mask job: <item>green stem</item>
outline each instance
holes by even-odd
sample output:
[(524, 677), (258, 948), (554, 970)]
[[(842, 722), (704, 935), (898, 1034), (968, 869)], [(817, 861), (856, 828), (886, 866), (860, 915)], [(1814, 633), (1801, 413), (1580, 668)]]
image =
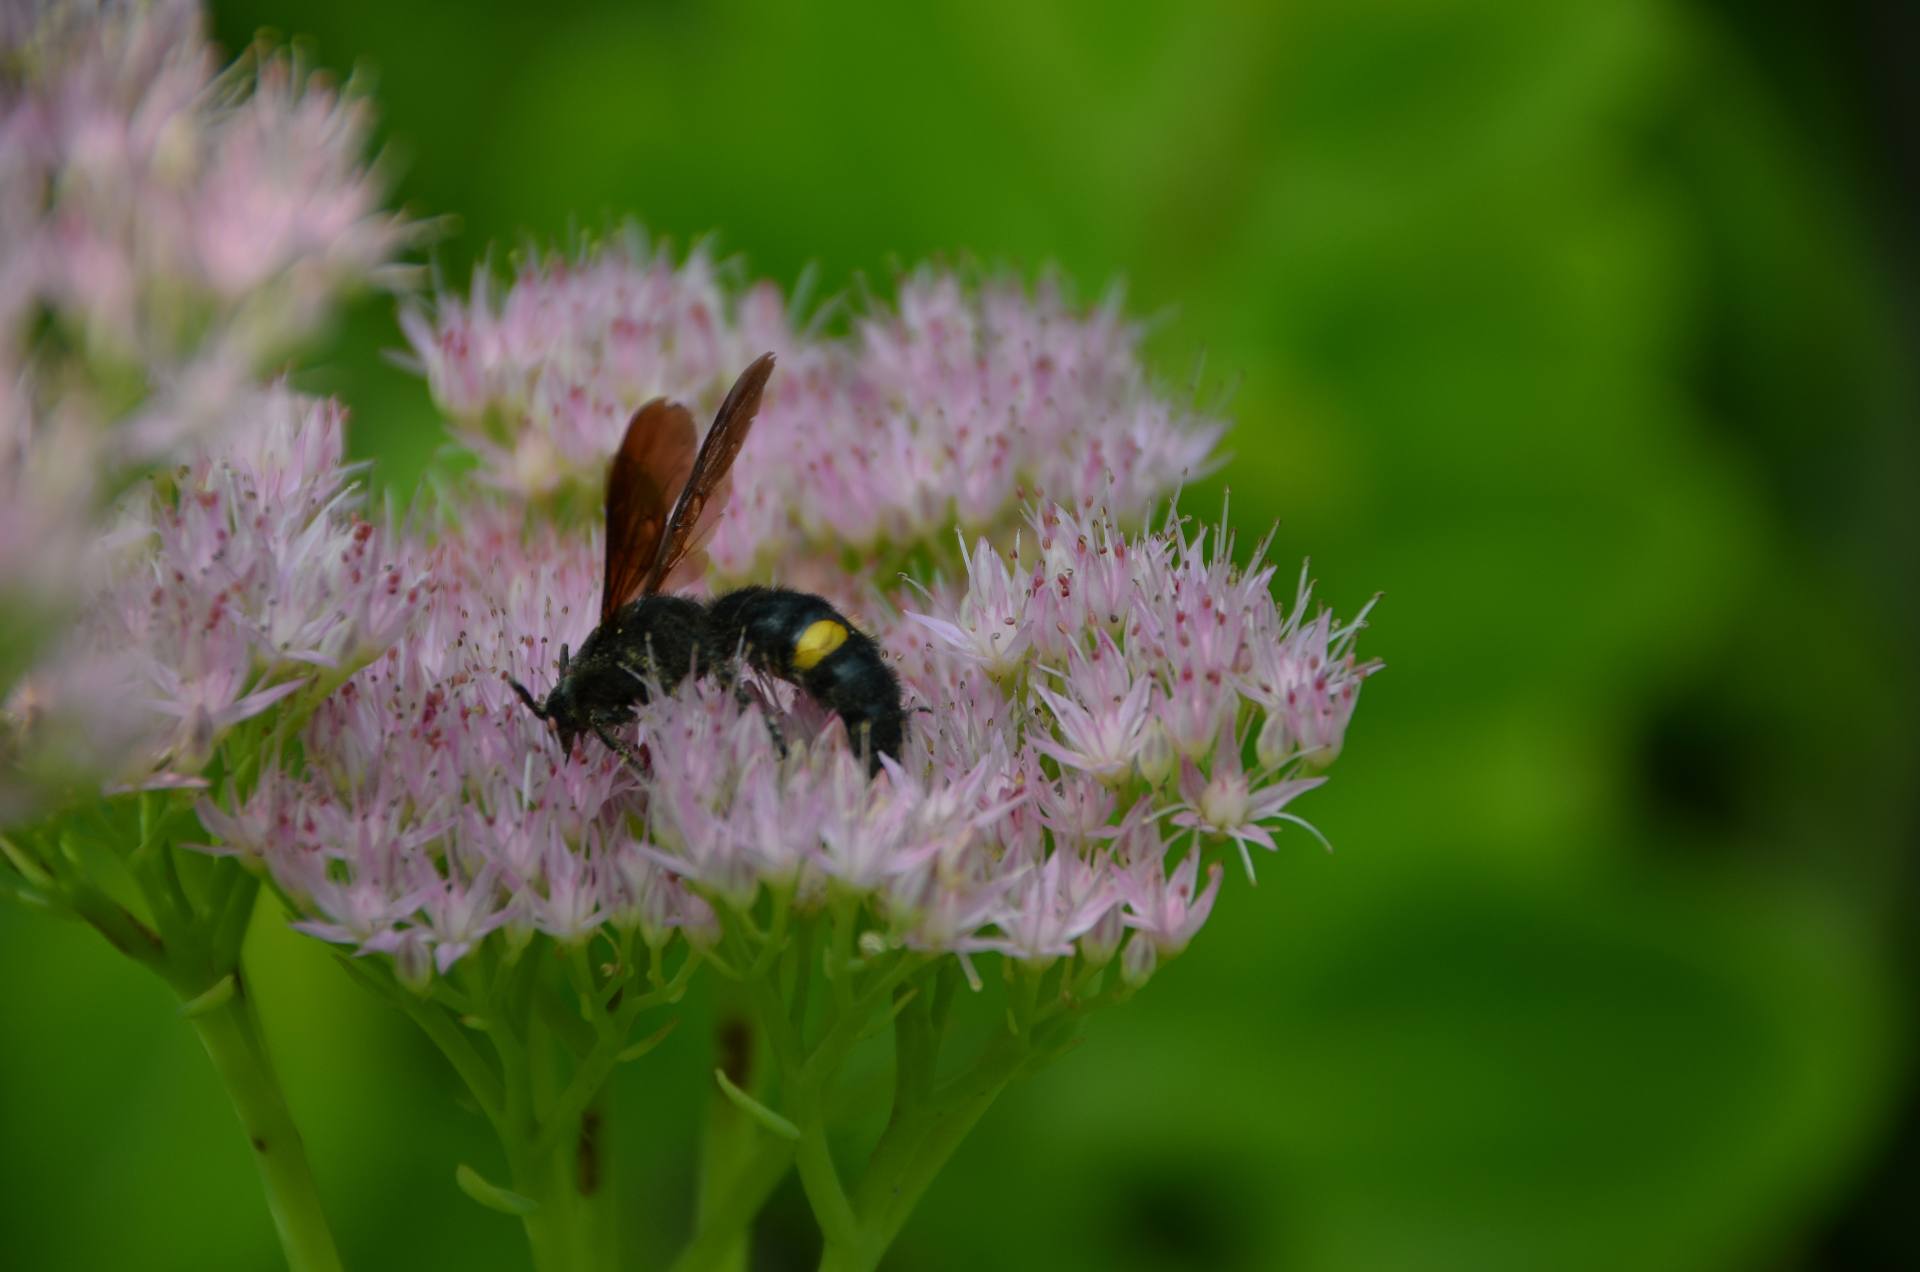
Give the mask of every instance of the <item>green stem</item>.
[(616, 1067), (642, 1003), (637, 1000), (623, 1008), (603, 1027), (599, 1038), (590, 1052), (579, 1060), (574, 1074), (563, 1089), (541, 1098), (547, 1110), (540, 1118), (548, 1130), (538, 1146), (544, 1149), (562, 1145), (572, 1137), (580, 1120), (594, 1101), (602, 1095)]
[(570, 1196), (572, 1191), (560, 1180), (559, 1157), (553, 1146), (539, 1147), (542, 1134), (536, 1099), (542, 1084), (540, 1051), (548, 1042), (532, 997), (536, 992), (534, 963), (524, 958), (501, 969), (489, 1007), (487, 1035), (498, 1056), (502, 1085), (500, 1137), (508, 1158), (515, 1190), (536, 1204), (522, 1219), (535, 1272), (574, 1272)]
[(619, 1272), (625, 1266), (621, 1259), (621, 1219), (611, 1133), (612, 1093), (610, 1083), (604, 1084), (579, 1117), (572, 1144), (571, 1182), (575, 1192), (582, 1256), (581, 1267), (608, 1272)]
[(571, 1199), (572, 1190), (565, 1179), (558, 1153), (533, 1153), (531, 1143), (508, 1146), (515, 1189), (537, 1204), (522, 1220), (536, 1272), (580, 1272), (576, 1257)]
[[(156, 935), (111, 903), (94, 896), (90, 885), (77, 883), (69, 892), (89, 908), (85, 916), (117, 946), (157, 972), (193, 1010), (189, 1017), (232, 1102), (251, 1146), (290, 1272), (331, 1272), (341, 1267), (301, 1139), (272, 1066), (240, 960), (240, 949), (257, 900), (260, 882), (236, 861), (223, 858), (210, 863), (206, 881), (217, 908), (197, 907), (180, 878), (177, 846), (167, 837), (168, 817), (143, 801), (141, 851), (130, 869), (162, 931)], [(233, 992), (225, 1000), (208, 1002), (203, 996), (224, 977), (232, 978)]]
[[(463, 1081), (483, 1114), (499, 1131), (504, 1117), (502, 1082), (494, 1068), (460, 1026), (437, 1004), (420, 1001), (402, 988), (388, 995), (422, 1030), (440, 1050)], [(357, 971), (348, 955), (342, 959), (343, 965)]]
[(859, 1221), (852, 1239), (827, 1239), (819, 1272), (872, 1272), (925, 1192), (1000, 1093), (1030, 1060), (1032, 1053), (1020, 1039), (1003, 1036), (965, 1073), (931, 1092), (925, 1101), (899, 1109), (873, 1153), (852, 1201)]
[(617, 1272), (626, 1266), (621, 1259), (619, 1207), (611, 1173), (607, 1094), (602, 1092), (574, 1119), (568, 1134), (558, 1137), (530, 1126), (506, 1145), (516, 1190), (537, 1204), (522, 1220), (537, 1272)]
[[(751, 1172), (766, 1139), (752, 1119), (715, 1084), (709, 1090), (700, 1162), (695, 1242), (681, 1257), (681, 1263), (722, 1272), (746, 1272), (749, 1255), (749, 1226), (758, 1206), (738, 1216), (725, 1213), (737, 1204), (738, 1182)], [(739, 984), (715, 978), (714, 1041), (715, 1065), (741, 1090), (764, 1101), (769, 1087), (759, 1034), (751, 1017), (747, 993)], [(791, 1154), (782, 1154), (781, 1175)]]
[[(505, 972), (499, 992), (491, 997), (487, 1031), (499, 1057), (502, 1097), (498, 1127), (517, 1191), (537, 1204), (522, 1220), (538, 1272), (618, 1272), (622, 1268), (620, 1211), (611, 1175), (608, 1080), (635, 1017), (646, 999), (634, 998), (611, 1015), (594, 1020), (595, 1041), (584, 1057), (562, 1043), (552, 1024), (559, 1015), (547, 998), (559, 993), (562, 1003), (577, 996), (581, 987), (546, 978), (539, 963), (528, 961)], [(588, 1000), (597, 992), (588, 974), (584, 987)]]
[(193, 1016), (191, 1021), (226, 1088), (251, 1145), (290, 1272), (339, 1272), (342, 1266), (322, 1210), (302, 1144), (267, 1056), (244, 982), (236, 975), (236, 992), (226, 1002)]
[(795, 1164), (804, 1190), (829, 1247), (858, 1240), (859, 1222), (843, 1186), (832, 1158), (818, 1093), (808, 1093), (803, 1097), (796, 1093), (796, 1109), (801, 1135), (795, 1151)]
[[(0, 839), (0, 855), (36, 889), (92, 926), (115, 948), (159, 977), (174, 991), (224, 1085), (250, 1142), (288, 1266), (295, 1272), (334, 1272), (342, 1266), (321, 1207), (303, 1145), (274, 1072), (241, 965), (240, 953), (261, 881), (237, 860), (192, 856), (183, 863), (178, 839), (196, 824), (189, 796), (147, 792), (131, 802), (107, 801), (82, 810), (52, 842), (59, 855), (42, 855), (10, 839)], [(144, 914), (121, 905), (98, 881), (94, 870), (114, 859), (140, 894)]]
[[(733, 1272), (744, 1267), (748, 1251), (747, 1230), (793, 1162), (793, 1143), (764, 1133), (749, 1125), (752, 1141), (743, 1155), (744, 1167), (727, 1182), (723, 1190), (708, 1191), (708, 1181), (702, 1178), (702, 1212), (692, 1241), (672, 1265), (671, 1272)], [(744, 1121), (745, 1117), (729, 1103), (728, 1107)]]
[(65, 884), (61, 896), (76, 914), (91, 926), (120, 953), (169, 980), (168, 951), (159, 934), (127, 910), (85, 881), (73, 881)]
[(787, 996), (790, 1003), (790, 1022), (793, 1035), (804, 1046), (807, 1033), (807, 1019), (809, 1000), (815, 972), (814, 941), (819, 922), (811, 920), (800, 923), (788, 956), (791, 967), (791, 990)]

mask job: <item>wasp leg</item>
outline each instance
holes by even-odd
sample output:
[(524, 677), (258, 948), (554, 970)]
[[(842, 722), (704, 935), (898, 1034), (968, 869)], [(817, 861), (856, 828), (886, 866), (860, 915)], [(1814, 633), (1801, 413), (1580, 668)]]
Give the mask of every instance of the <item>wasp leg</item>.
[(761, 707), (761, 715), (778, 757), (783, 760), (787, 757), (788, 751), (783, 732), (777, 719), (765, 709), (766, 705), (763, 699), (751, 690), (744, 679), (729, 677), (734, 697), (743, 708)]
[(640, 758), (626, 743), (612, 735), (601, 722), (595, 721), (590, 726), (597, 737), (610, 749), (617, 753), (637, 771), (644, 774), (647, 770)]

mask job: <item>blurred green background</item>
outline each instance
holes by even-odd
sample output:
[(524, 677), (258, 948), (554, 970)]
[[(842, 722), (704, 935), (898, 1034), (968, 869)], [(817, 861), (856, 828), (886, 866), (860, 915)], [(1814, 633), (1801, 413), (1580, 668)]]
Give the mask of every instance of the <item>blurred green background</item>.
[[(1913, 1086), (1916, 567), (1912, 261), (1893, 234), (1915, 211), (1896, 174), (1894, 60), (1915, 33), (1896, 8), (1611, 0), (1041, 6), (997, 0), (839, 12), (772, 1), (745, 5), (232, 0), (215, 8), (227, 48), (265, 27), (303, 36), (318, 65), (367, 71), (406, 206), (453, 218), (433, 255), (457, 283), (493, 243), (557, 237), (633, 215), (681, 243), (707, 233), (783, 284), (814, 265), (829, 292), (936, 251), (1029, 267), (1056, 261), (1090, 295), (1123, 278), (1164, 377), (1231, 384), (1233, 519), (1248, 531), (1280, 518), (1279, 559), (1308, 555), (1339, 611), (1386, 592), (1362, 651), (1382, 657), (1333, 780), (1308, 810), (1341, 851), (1288, 850), (1251, 890), (1235, 878), (1203, 940), (1065, 1061), (1001, 1101), (904, 1234), (890, 1268), (1673, 1269), (1920, 1266), (1920, 1105)], [(11, 1268), (266, 1269), (277, 1256), (244, 1146), (214, 1078), (166, 993), (84, 931), (9, 910), (0, 916), (8, 988), (0, 1048), (0, 1231)], [(496, 1166), (480, 1119), (458, 1109), (436, 1054), (276, 918), (254, 932), (260, 996), (351, 1267), (521, 1269), (519, 1230), (456, 1191), (453, 1163)], [(422, 385), (381, 358), (400, 342), (388, 303), (367, 302), (302, 377), (356, 408), (354, 444), (403, 495), (442, 439)], [(625, 1187), (666, 1250), (682, 1231), (705, 1042), (691, 1026), (626, 1080)], [(808, 1267), (811, 1223), (791, 1188), (762, 1223), (759, 1266)]]

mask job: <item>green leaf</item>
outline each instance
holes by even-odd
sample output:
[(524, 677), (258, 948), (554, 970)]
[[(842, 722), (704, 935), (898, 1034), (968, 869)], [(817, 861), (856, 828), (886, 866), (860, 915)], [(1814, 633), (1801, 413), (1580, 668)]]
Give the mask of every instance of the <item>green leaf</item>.
[(640, 1058), (652, 1051), (672, 1033), (680, 1021), (676, 1017), (649, 1036), (627, 1047), (618, 1054), (617, 1062), (623, 1064)]
[(231, 1001), (237, 989), (237, 984), (233, 973), (223, 976), (205, 991), (182, 1004), (179, 1009), (181, 1018), (193, 1018), (217, 1009)]
[(20, 876), (36, 890), (49, 891), (57, 887), (55, 880), (41, 867), (31, 854), (4, 836), (0, 836), (0, 853)]
[(455, 1175), (457, 1184), (472, 1200), (489, 1209), (515, 1217), (526, 1217), (539, 1209), (539, 1203), (530, 1198), (492, 1184), (469, 1166), (463, 1163), (457, 1166)]
[(722, 1090), (730, 1101), (770, 1132), (782, 1138), (797, 1142), (801, 1137), (801, 1132), (795, 1124), (767, 1107), (742, 1090), (731, 1081), (722, 1069), (716, 1067), (714, 1074)]

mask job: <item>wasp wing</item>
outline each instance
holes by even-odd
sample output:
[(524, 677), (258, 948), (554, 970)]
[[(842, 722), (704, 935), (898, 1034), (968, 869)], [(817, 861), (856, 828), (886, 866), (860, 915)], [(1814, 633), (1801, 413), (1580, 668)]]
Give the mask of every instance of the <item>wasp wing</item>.
[(641, 407), (632, 417), (618, 451), (614, 455), (607, 478), (605, 564), (600, 620), (604, 624), (620, 607), (642, 591), (663, 544), (676, 495), (682, 500), (695, 467), (696, 429), (685, 406), (657, 398)]
[(703, 516), (711, 505), (715, 516), (724, 504), (725, 480), (753, 422), (775, 361), (773, 353), (764, 354), (749, 366), (736, 381), (719, 410), (666, 521), (667, 528), (641, 587), (647, 593), (657, 592), (670, 573), (712, 529), (712, 518)]

